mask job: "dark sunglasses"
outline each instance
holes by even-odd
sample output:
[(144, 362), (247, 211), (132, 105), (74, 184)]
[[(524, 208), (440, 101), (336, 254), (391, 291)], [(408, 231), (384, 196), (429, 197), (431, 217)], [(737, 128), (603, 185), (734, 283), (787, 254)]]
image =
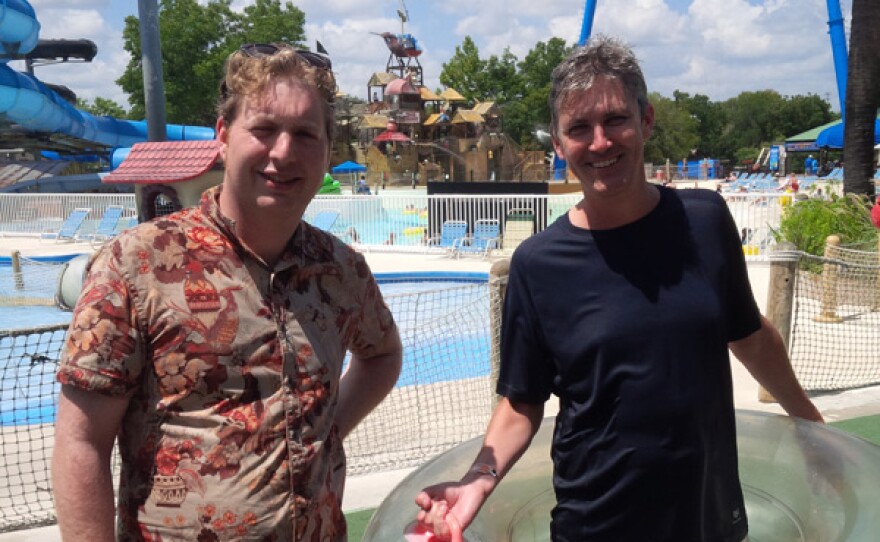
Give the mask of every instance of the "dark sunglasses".
[[(279, 52), (283, 48), (272, 44), (251, 43), (240, 46), (239, 51), (246, 56), (251, 57), (271, 56)], [(306, 50), (295, 50), (295, 54), (309, 65), (316, 68), (331, 70), (332, 66), (331, 59), (327, 55)], [(219, 91), (223, 101), (228, 97), (228, 89), (225, 80), (221, 80)]]
[[(250, 57), (271, 56), (279, 52), (282, 48), (272, 44), (250, 43), (240, 46), (239, 51)], [(302, 59), (315, 68), (328, 69), (332, 69), (332, 64), (331, 59), (327, 55), (306, 50), (295, 50), (295, 54)]]

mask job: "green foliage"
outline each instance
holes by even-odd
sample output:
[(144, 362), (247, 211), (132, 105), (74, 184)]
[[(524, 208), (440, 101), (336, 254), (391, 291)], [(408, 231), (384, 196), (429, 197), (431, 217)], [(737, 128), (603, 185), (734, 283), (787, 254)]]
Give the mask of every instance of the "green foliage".
[(92, 103), (80, 98), (77, 99), (77, 109), (88, 112), (96, 116), (108, 116), (120, 119), (126, 119), (130, 118), (128, 113), (121, 105), (110, 99), (96, 97)]
[[(302, 11), (289, 2), (277, 0), (257, 0), (238, 14), (231, 9), (231, 0), (209, 0), (203, 4), (195, 0), (161, 0), (159, 7), (160, 37), (167, 121), (173, 123), (212, 126), (216, 120), (215, 109), (219, 84), (226, 56), (244, 43), (286, 42), (298, 45), (304, 38), (303, 28), (305, 17)], [(143, 118), (145, 113), (139, 20), (130, 15), (126, 19), (123, 33), (124, 47), (131, 57), (123, 75), (116, 81), (126, 93), (132, 106), (131, 118)]]
[(722, 157), (727, 158), (731, 157), (730, 139), (727, 133), (729, 123), (726, 112), (721, 104), (711, 102), (707, 96), (698, 94), (692, 97), (688, 94), (676, 90), (673, 94), (675, 104), (695, 120), (696, 140), (693, 144), (695, 158), (707, 157), (714, 158)]
[(699, 141), (698, 128), (698, 120), (679, 104), (656, 93), (650, 93), (649, 99), (654, 107), (655, 115), (655, 125), (652, 135), (647, 141), (645, 147), (645, 161), (656, 164), (664, 164), (668, 157), (673, 163), (689, 156)]
[(460, 46), (456, 46), (454, 55), (448, 62), (443, 64), (439, 79), (442, 84), (456, 90), (470, 102), (479, 101), (482, 96), (483, 72), (486, 62), (480, 58), (478, 48), (470, 36), (466, 36)]
[(780, 224), (779, 230), (774, 232), (777, 241), (786, 241), (795, 245), (797, 249), (817, 256), (823, 256), (827, 237), (831, 235), (839, 235), (842, 245), (851, 245), (865, 243), (876, 244), (877, 230), (870, 221), (870, 206), (866, 199), (858, 196), (850, 195), (842, 197), (834, 197), (830, 200), (810, 199), (797, 201), (785, 209)]
[(504, 113), (504, 132), (514, 140), (525, 146), (532, 146), (534, 142), (532, 133), (537, 126), (548, 126), (550, 118), (548, 100), (552, 70), (561, 62), (569, 50), (563, 39), (552, 38), (546, 42), (538, 42), (521, 62), (507, 48), (500, 57), (493, 55), (485, 60), (480, 58), (479, 50), (470, 36), (466, 36), (451, 59), (443, 65), (439, 80), (442, 85), (456, 89), (471, 103), (494, 100)]

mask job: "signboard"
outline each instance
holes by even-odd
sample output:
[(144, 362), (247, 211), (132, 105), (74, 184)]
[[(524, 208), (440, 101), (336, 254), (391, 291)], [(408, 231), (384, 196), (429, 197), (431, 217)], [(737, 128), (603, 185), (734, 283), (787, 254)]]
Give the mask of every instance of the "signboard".
[(771, 171), (779, 171), (779, 146), (772, 146), (769, 151), (768, 160), (768, 169)]
[(814, 141), (812, 142), (803, 142), (785, 143), (785, 150), (788, 152), (816, 152), (820, 150)]
[(411, 110), (399, 110), (396, 115), (398, 124), (420, 124), (420, 112)]

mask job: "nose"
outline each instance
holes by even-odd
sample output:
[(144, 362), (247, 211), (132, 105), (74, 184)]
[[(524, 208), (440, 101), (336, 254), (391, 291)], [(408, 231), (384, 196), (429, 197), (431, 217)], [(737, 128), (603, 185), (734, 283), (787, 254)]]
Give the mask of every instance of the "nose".
[(597, 124), (593, 129), (593, 136), (589, 146), (589, 150), (595, 152), (600, 152), (605, 150), (610, 147), (611, 143), (602, 124)]
[(293, 135), (283, 131), (280, 131), (273, 141), (269, 151), (269, 158), (275, 163), (285, 163), (293, 161), (296, 157), (296, 152)]

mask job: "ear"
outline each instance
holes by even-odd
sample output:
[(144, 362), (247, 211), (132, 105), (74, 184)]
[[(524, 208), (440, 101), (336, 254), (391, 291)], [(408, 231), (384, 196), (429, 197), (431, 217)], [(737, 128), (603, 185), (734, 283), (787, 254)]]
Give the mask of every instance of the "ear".
[(551, 139), (552, 145), (556, 154), (560, 159), (565, 160), (564, 152), (563, 147), (558, 140), (555, 135), (551, 135)]
[(222, 143), (221, 148), (221, 157), (225, 162), (228, 137), (228, 128), (227, 124), (222, 116), (217, 118), (215, 129), (215, 138)]
[(646, 109), (645, 113), (642, 119), (642, 123), (643, 139), (645, 140), (649, 139), (653, 131), (654, 124), (655, 120), (655, 112), (652, 104), (649, 102)]

